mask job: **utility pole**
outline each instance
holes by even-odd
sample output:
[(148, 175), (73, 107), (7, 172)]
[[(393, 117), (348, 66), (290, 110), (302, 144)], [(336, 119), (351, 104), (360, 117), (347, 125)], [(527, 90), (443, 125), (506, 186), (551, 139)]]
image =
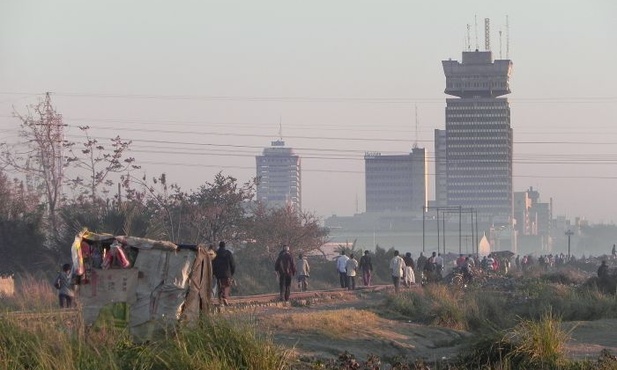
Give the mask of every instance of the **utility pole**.
[(565, 233), (568, 239), (568, 263), (571, 259), (571, 237), (574, 233), (570, 230), (568, 229)]

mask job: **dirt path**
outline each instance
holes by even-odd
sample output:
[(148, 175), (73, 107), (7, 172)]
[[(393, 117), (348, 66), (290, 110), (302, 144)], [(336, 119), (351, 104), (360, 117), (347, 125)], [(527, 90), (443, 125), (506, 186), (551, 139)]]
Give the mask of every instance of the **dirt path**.
[[(366, 294), (352, 295), (323, 301), (306, 306), (265, 306), (247, 309), (264, 328), (273, 334), (275, 342), (294, 349), (299, 355), (317, 358), (334, 358), (346, 351), (363, 360), (373, 353), (381, 358), (405, 357), (410, 358), (422, 358), (432, 361), (455, 356), (460, 350), (461, 345), (470, 334), (446, 328), (432, 327), (399, 320), (386, 319), (373, 314), (379, 307), (387, 293), (383, 292), (374, 292)], [(334, 321), (331, 328), (316, 329), (317, 324), (311, 325), (306, 318)], [(294, 321), (295, 325), (280, 325), (285, 321)], [(362, 320), (363, 313), (371, 313), (367, 320)], [(345, 326), (342, 333), (335, 326)]]
[(608, 349), (612, 354), (617, 354), (617, 319), (604, 319), (593, 321), (581, 321), (564, 323), (565, 330), (572, 330), (571, 335), (571, 339), (567, 347), (568, 354), (573, 358), (582, 359), (584, 358), (597, 359), (598, 355), (602, 349)]
[[(331, 359), (346, 351), (363, 360), (371, 354), (377, 355), (381, 358), (405, 357), (411, 359), (422, 358), (431, 362), (455, 357), (473, 334), (445, 328), (417, 324), (396, 318), (384, 318), (380, 310), (387, 291), (379, 291), (352, 295), (342, 294), (322, 300), (317, 300), (309, 305), (267, 305), (245, 308), (230, 314), (250, 315), (255, 317), (261, 326), (273, 335), (275, 342), (293, 349), (300, 355), (314, 358)], [(613, 354), (617, 353), (617, 320), (597, 320), (599, 321), (564, 323), (564, 327), (569, 330), (572, 338), (566, 349), (570, 357), (580, 359), (586, 358), (597, 359), (601, 350), (605, 348), (610, 350)]]

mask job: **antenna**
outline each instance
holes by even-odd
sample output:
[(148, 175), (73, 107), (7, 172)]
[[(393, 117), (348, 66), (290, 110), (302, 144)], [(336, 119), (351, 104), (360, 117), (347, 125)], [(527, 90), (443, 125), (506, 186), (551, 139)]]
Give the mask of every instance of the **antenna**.
[(475, 27), (475, 50), (479, 50), (478, 35), (477, 15), (474, 15)]
[(490, 20), (489, 18), (485, 18), (484, 22), (485, 24), (485, 49), (486, 51), (490, 51)]
[(509, 59), (509, 43), (510, 45), (509, 38), (509, 18), (507, 14), (506, 16), (506, 59)]
[(419, 123), (418, 116), (418, 112), (417, 103), (415, 106), (415, 140), (413, 146), (414, 149), (418, 148), (418, 129)]
[(499, 59), (502, 59), (502, 31), (500, 28), (499, 33)]
[(279, 135), (280, 141), (283, 141), (282, 126), (282, 118), (280, 115), (279, 120)]
[(470, 33), (471, 25), (469, 24), (467, 24), (467, 34), (466, 47), (466, 51), (471, 51), (471, 44)]

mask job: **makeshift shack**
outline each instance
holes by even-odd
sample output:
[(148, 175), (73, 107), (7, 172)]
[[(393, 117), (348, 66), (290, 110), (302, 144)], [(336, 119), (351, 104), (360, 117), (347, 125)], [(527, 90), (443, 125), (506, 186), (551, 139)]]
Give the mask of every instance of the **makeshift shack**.
[(159, 241), (128, 236), (118, 236), (83, 231), (76, 236), (72, 248), (73, 268), (77, 284), (78, 300), (82, 308), (85, 325), (92, 325), (103, 316), (114, 318), (117, 325), (127, 325), (134, 338), (139, 341), (149, 340), (159, 330), (180, 320), (192, 321), (198, 318), (200, 314), (209, 312), (211, 296), (211, 258), (204, 245), (179, 245), (166, 241)]

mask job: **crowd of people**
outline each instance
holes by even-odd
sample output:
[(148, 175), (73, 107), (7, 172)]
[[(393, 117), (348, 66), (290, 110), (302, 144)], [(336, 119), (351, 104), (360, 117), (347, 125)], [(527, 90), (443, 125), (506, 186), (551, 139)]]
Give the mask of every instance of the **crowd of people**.
[[(507, 274), (513, 268), (524, 273), (536, 265), (545, 270), (551, 269), (575, 260), (573, 256), (568, 257), (562, 253), (543, 255), (535, 258), (531, 255), (511, 255), (505, 256), (491, 253), (480, 258), (476, 255), (468, 255), (460, 254), (453, 262), (454, 271), (462, 274), (465, 283), (471, 283), (475, 274), (480, 272), (488, 274), (497, 273)], [(446, 261), (440, 253), (434, 252), (428, 257), (421, 251), (415, 262), (410, 251), (403, 256), (395, 249), (393, 258), (389, 262), (389, 268), (395, 292), (399, 293), (401, 286), (409, 288), (416, 284), (419, 277), (421, 284), (442, 281)], [(291, 285), (295, 276), (299, 292), (308, 291), (310, 272), (310, 266), (306, 257), (301, 252), (295, 261), (288, 245), (283, 245), (275, 261), (274, 270), (277, 276), (281, 301), (289, 301), (291, 293)], [(222, 240), (216, 250), (213, 244), (208, 245), (208, 253), (212, 261), (212, 298), (218, 298), (219, 305), (225, 306), (229, 304), (229, 299), (236, 269), (233, 253), (226, 248), (226, 243)], [(374, 267), (369, 250), (365, 250), (358, 262), (353, 252), (348, 255), (343, 249), (335, 261), (340, 287), (344, 289), (356, 290), (356, 277), (360, 275), (363, 286), (371, 286)], [(67, 308), (74, 307), (75, 284), (72, 278), (72, 268), (70, 264), (64, 264), (54, 281), (54, 285), (58, 292), (60, 307)], [(609, 275), (605, 259), (597, 270), (598, 277), (605, 278)], [(614, 244), (611, 257), (615, 259), (617, 255)]]

